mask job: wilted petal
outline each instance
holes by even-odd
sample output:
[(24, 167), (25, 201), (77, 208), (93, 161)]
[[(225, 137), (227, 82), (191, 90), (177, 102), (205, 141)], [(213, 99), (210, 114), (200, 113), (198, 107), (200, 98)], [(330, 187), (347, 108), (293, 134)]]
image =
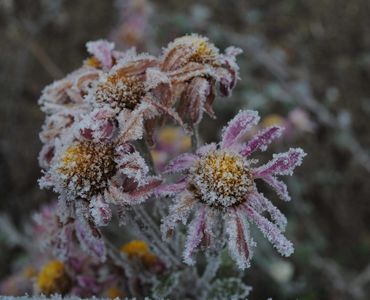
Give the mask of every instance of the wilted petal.
[(284, 153), (274, 154), (272, 160), (268, 163), (258, 168), (254, 171), (254, 175), (258, 178), (262, 178), (269, 175), (292, 175), (294, 168), (302, 164), (303, 157), (307, 154), (300, 148), (290, 148), (289, 152)]
[(148, 183), (138, 187), (134, 190), (133, 191), (128, 193), (130, 201), (130, 202), (126, 204), (134, 205), (139, 204), (146, 200), (149, 196), (153, 194), (156, 188), (161, 184), (162, 180), (157, 177), (152, 177), (154, 178), (148, 178)]
[(192, 266), (195, 262), (192, 256), (195, 251), (200, 245), (202, 241), (206, 227), (206, 210), (207, 209), (203, 208), (197, 212), (192, 222), (190, 223), (185, 244), (185, 248), (183, 254), (184, 262)]
[(114, 43), (111, 43), (105, 40), (98, 40), (96, 41), (91, 41), (86, 44), (86, 45), (88, 52), (95, 56), (99, 61), (104, 69), (109, 69), (111, 68), (113, 63), (112, 60), (112, 51), (114, 48)]
[(276, 249), (282, 256), (290, 256), (294, 252), (294, 248), (292, 243), (288, 240), (285, 237), (281, 232), (277, 226), (276, 226), (264, 217), (257, 213), (254, 209), (249, 206), (245, 206), (245, 210), (250, 220), (254, 222), (261, 231), (262, 233)]
[(244, 156), (248, 156), (254, 152), (258, 150), (266, 151), (268, 145), (276, 138), (280, 137), (283, 131), (283, 128), (279, 126), (272, 126), (260, 132), (251, 139), (247, 144), (248, 145), (243, 146), (240, 152), (240, 154)]
[(230, 255), (236, 262), (238, 266), (242, 270), (250, 266), (250, 259), (252, 258), (253, 252), (252, 248), (255, 246), (255, 242), (253, 240), (250, 235), (249, 226), (247, 219), (243, 212), (239, 210), (231, 211), (227, 217), (225, 223), (226, 230), (228, 237), (228, 247)]
[(112, 212), (108, 204), (104, 202), (104, 201), (101, 195), (92, 198), (89, 205), (90, 209), (90, 213), (94, 220), (94, 223), (98, 226), (104, 226), (108, 225), (109, 221), (110, 221), (112, 216)]
[(105, 261), (106, 255), (106, 251), (104, 241), (102, 240), (100, 232), (90, 224), (85, 219), (80, 217), (81, 218), (76, 219), (75, 223), (76, 235), (78, 239), (81, 244), (82, 249), (91, 255), (101, 260), (101, 261)]
[(187, 192), (181, 192), (175, 199), (175, 203), (170, 206), (169, 211), (169, 215), (162, 219), (161, 231), (163, 239), (166, 239), (171, 236), (172, 233), (178, 222), (186, 223), (188, 217), (191, 212), (196, 201), (191, 193)]
[(193, 166), (199, 159), (199, 157), (193, 154), (189, 153), (185, 153), (178, 156), (174, 159), (169, 162), (165, 167), (163, 171), (165, 173), (170, 173), (181, 172), (187, 170)]
[(286, 217), (282, 214), (280, 210), (272, 204), (270, 200), (266, 199), (261, 193), (255, 192), (250, 195), (248, 200), (251, 207), (260, 214), (266, 211), (270, 214), (272, 220), (278, 227), (281, 231), (284, 231), (286, 227), (287, 223), (287, 221)]
[(228, 124), (223, 130), (221, 145), (221, 148), (226, 148), (231, 146), (238, 142), (238, 139), (242, 137), (246, 132), (250, 130), (252, 126), (256, 125), (260, 119), (256, 111), (247, 110), (245, 111), (240, 111)]

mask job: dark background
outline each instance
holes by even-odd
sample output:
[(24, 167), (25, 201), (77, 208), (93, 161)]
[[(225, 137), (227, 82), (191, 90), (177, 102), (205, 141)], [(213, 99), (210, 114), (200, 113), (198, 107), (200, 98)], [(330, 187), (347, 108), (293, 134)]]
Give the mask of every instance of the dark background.
[[(216, 101), (217, 122), (206, 118), (201, 128), (203, 139), (209, 141), (217, 139), (221, 127), (241, 108), (257, 109), (262, 117), (278, 115), (289, 123), (291, 112), (298, 108), (306, 117), (295, 121), (291, 131), (273, 150), (285, 150), (296, 145), (304, 148), (308, 155), (294, 177), (288, 180), (293, 201), (287, 204), (280, 202), (271, 194), (275, 204), (286, 213), (289, 221), (287, 236), (294, 241), (296, 252), (290, 259), (281, 259), (268, 245), (259, 246), (253, 266), (246, 271), (245, 281), (254, 287), (251, 299), (363, 299), (370, 299), (370, 186), (369, 182), (370, 168), (370, 2), (366, 0), (346, 0), (276, 1), (268, 0), (244, 1), (240, 0), (218, 1), (144, 1), (0, 0), (0, 214), (8, 216), (19, 230), (24, 230), (32, 211), (51, 199), (51, 195), (39, 190), (37, 180), (41, 174), (37, 159), (41, 145), (38, 136), (44, 117), (36, 103), (43, 87), (79, 66), (86, 56), (85, 41), (110, 37), (122, 48), (133, 45), (156, 54), (171, 40), (185, 33), (196, 32), (206, 35), (222, 50), (229, 45), (239, 46), (245, 51), (238, 59), (241, 79), (231, 99)], [(10, 243), (5, 234), (0, 233), (0, 278), (10, 274), (22, 251)]]

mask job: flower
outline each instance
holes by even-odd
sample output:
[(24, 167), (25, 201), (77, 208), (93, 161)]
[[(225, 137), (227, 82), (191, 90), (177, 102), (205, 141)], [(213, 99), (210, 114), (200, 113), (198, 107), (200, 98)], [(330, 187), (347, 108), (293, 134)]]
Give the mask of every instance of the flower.
[(55, 293), (64, 294), (69, 290), (71, 284), (70, 279), (66, 271), (64, 264), (60, 261), (56, 260), (52, 260), (43, 266), (37, 277), (36, 281), (36, 285), (39, 292), (43, 294), (48, 295)]
[(144, 160), (129, 141), (134, 140), (142, 135), (142, 116), (133, 114), (126, 120), (125, 125), (117, 134), (118, 129), (110, 117), (115, 114), (108, 110), (95, 110), (88, 115), (78, 124), (73, 129), (74, 134), (58, 140), (58, 146), (50, 168), (40, 180), (41, 187), (52, 188), (60, 195), (60, 201), (64, 201), (67, 206), (74, 202), (79, 202), (78, 206), (75, 205), (75, 210), (85, 216), (88, 209), (90, 217), (96, 225), (101, 226), (107, 225), (112, 214), (108, 203), (118, 205), (122, 210), (125, 206), (138, 204), (147, 199), (161, 180), (157, 177), (148, 175), (149, 169)]
[(206, 111), (211, 117), (215, 117), (213, 112), (212, 105), (216, 95), (216, 86), (221, 96), (230, 96), (238, 78), (238, 67), (235, 61), (236, 56), (242, 52), (240, 48), (230, 47), (225, 50), (225, 54), (220, 54), (219, 49), (206, 38), (196, 34), (191, 34), (176, 39), (168, 45), (163, 54), (161, 67), (163, 72), (168, 76), (171, 90), (177, 91), (174, 93), (167, 93), (170, 100), (161, 100), (164, 102), (174, 104), (178, 99), (179, 105), (177, 111), (183, 119), (192, 124), (198, 124), (202, 118), (203, 111)]
[[(188, 230), (184, 253), (184, 261), (189, 264), (195, 263), (192, 257), (197, 248), (208, 248), (214, 246), (219, 240), (218, 236), (226, 234), (230, 254), (241, 270), (249, 266), (255, 244), (249, 233), (249, 222), (256, 224), (263, 234), (283, 256), (289, 256), (293, 251), (293, 244), (282, 235), (287, 222), (285, 217), (276, 207), (257, 190), (255, 180), (261, 179), (271, 186), (283, 200), (290, 200), (286, 185), (277, 178), (278, 175), (291, 175), (295, 167), (300, 165), (305, 154), (301, 148), (291, 148), (288, 152), (274, 155), (272, 160), (266, 164), (256, 167), (256, 160), (250, 159), (250, 155), (258, 150), (264, 151), (273, 140), (281, 135), (283, 129), (278, 126), (271, 126), (259, 132), (245, 144), (240, 143), (240, 139), (260, 120), (256, 111), (240, 111), (223, 130), (222, 138), (220, 144), (211, 144), (203, 146), (194, 154), (186, 153), (179, 156), (170, 162), (164, 170), (168, 173), (179, 172), (185, 175), (176, 184), (165, 184), (157, 189), (157, 194), (174, 196), (174, 203), (170, 208), (170, 214), (163, 220), (162, 231), (164, 235), (170, 235), (179, 221), (186, 223), (193, 211), (194, 216)], [(271, 221), (261, 214), (268, 211)]]
[(151, 252), (148, 246), (144, 241), (140, 240), (133, 240), (123, 245), (120, 250), (124, 253), (128, 255), (129, 258), (138, 258), (147, 266), (153, 266), (158, 260), (157, 256)]

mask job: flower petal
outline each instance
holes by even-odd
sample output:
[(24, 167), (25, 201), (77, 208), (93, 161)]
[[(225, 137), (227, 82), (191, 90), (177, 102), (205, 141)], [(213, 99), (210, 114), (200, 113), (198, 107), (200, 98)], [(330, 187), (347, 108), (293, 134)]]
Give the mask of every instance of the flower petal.
[(184, 262), (189, 265), (193, 265), (195, 262), (192, 256), (195, 251), (200, 245), (204, 236), (204, 232), (206, 228), (206, 208), (203, 208), (197, 212), (192, 222), (190, 223), (185, 244), (185, 248), (183, 254)]
[(283, 131), (283, 128), (279, 126), (272, 126), (260, 132), (256, 135), (240, 150), (240, 154), (246, 157), (258, 150), (264, 151), (266, 150), (268, 145), (276, 138), (280, 137)]
[(255, 246), (255, 243), (251, 237), (249, 229), (249, 225), (243, 211), (239, 210), (235, 210), (230, 213), (227, 217), (225, 222), (226, 232), (228, 236), (228, 247), (230, 255), (236, 262), (238, 266), (242, 270), (249, 267), (253, 252), (252, 248)]
[(255, 192), (250, 195), (248, 200), (251, 207), (259, 213), (264, 213), (262, 212), (267, 211), (270, 215), (272, 220), (278, 227), (281, 231), (284, 231), (286, 227), (287, 223), (287, 219), (286, 218), (279, 209), (272, 204), (271, 201), (264, 197), (265, 196), (261, 193)]
[(178, 156), (169, 162), (165, 167), (163, 171), (163, 173), (172, 173), (181, 172), (187, 170), (193, 166), (199, 159), (199, 157), (193, 154), (189, 153), (185, 153)]
[(272, 160), (266, 164), (258, 168), (254, 171), (254, 175), (258, 178), (262, 178), (269, 175), (292, 175), (295, 167), (301, 165), (303, 158), (307, 154), (300, 148), (290, 148), (289, 151), (284, 153), (274, 154)]
[(108, 69), (112, 67), (113, 62), (112, 61), (112, 51), (114, 48), (114, 43), (111, 43), (105, 40), (99, 40), (95, 41), (91, 41), (87, 43), (86, 44), (86, 45), (88, 52), (95, 56), (99, 61), (104, 69)]
[(245, 206), (245, 210), (250, 220), (251, 220), (255, 223), (262, 233), (282, 256), (290, 256), (294, 252), (294, 248), (292, 243), (288, 240), (286, 238), (281, 232), (277, 226), (276, 226), (264, 217), (257, 213), (253, 208), (249, 206)]
[(246, 132), (250, 130), (252, 126), (256, 125), (260, 119), (257, 112), (250, 110), (240, 111), (228, 124), (223, 130), (221, 145), (221, 148), (225, 148), (230, 147), (237, 143), (239, 138), (241, 138)]
[(186, 188), (187, 184), (187, 181), (183, 180), (173, 184), (164, 184), (159, 186), (155, 189), (154, 194), (158, 196), (171, 196), (176, 194), (182, 191)]
[(262, 179), (273, 188), (282, 200), (286, 201), (290, 201), (291, 199), (290, 195), (289, 195), (287, 187), (285, 183), (277, 179), (276, 177), (272, 176), (264, 176)]
[(166, 239), (172, 235), (172, 233), (178, 222), (185, 224), (191, 212), (196, 201), (191, 193), (185, 191), (179, 194), (175, 199), (175, 203), (170, 206), (169, 211), (169, 215), (162, 219), (161, 231), (163, 239)]
[(109, 221), (110, 221), (112, 216), (112, 212), (108, 204), (104, 202), (104, 201), (101, 195), (96, 196), (92, 198), (89, 205), (91, 215), (94, 220), (94, 223), (98, 226), (104, 226), (108, 225)]

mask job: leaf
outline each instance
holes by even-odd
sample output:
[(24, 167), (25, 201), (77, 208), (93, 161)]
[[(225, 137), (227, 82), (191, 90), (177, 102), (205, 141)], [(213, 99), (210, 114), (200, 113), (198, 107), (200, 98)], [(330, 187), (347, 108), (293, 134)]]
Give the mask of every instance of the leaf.
[(241, 299), (246, 300), (249, 294), (252, 289), (252, 287), (246, 285), (238, 278), (226, 278), (222, 279), (219, 279), (214, 282), (211, 287), (206, 298), (210, 300), (224, 300), (222, 299), (236, 300)]

